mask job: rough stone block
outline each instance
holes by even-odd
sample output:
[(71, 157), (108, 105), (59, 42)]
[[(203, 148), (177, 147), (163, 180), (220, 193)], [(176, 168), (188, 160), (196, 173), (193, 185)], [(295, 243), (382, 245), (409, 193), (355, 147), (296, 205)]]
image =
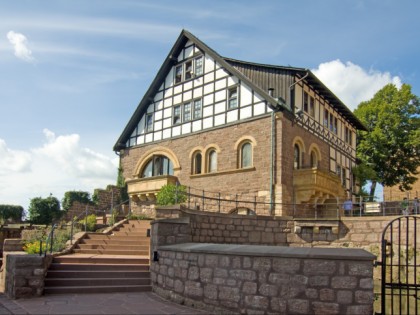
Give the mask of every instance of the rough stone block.
[(278, 285), (287, 284), (289, 283), (292, 276), (288, 274), (276, 273), (270, 273), (268, 279), (269, 282)]
[(249, 257), (244, 257), (243, 260), (243, 268), (251, 268), (252, 266), (252, 259)]
[(308, 288), (305, 290), (305, 294), (308, 299), (317, 299), (318, 297), (318, 290), (316, 289), (311, 288)]
[(339, 304), (335, 303), (314, 302), (312, 302), (312, 303), (313, 313), (316, 314), (323, 315), (327, 315), (340, 314), (340, 311)]
[(206, 283), (208, 283), (212, 281), (213, 269), (211, 268), (201, 268), (200, 271), (200, 281)]
[(352, 304), (353, 302), (353, 292), (348, 290), (339, 290), (337, 293), (337, 303), (342, 304)]
[(257, 231), (250, 231), (249, 234), (249, 241), (252, 243), (260, 243), (261, 241), (261, 232)]
[(230, 270), (229, 273), (229, 275), (233, 278), (241, 280), (250, 281), (257, 279), (257, 275), (255, 271), (251, 270)]
[(278, 292), (278, 287), (274, 285), (266, 284), (261, 284), (259, 289), (258, 291), (261, 295), (271, 297), (277, 296)]
[(28, 279), (28, 285), (31, 287), (43, 287), (44, 285), (44, 278), (42, 277), (33, 277), (35, 278)]
[(349, 274), (350, 275), (354, 276), (358, 276), (371, 277), (373, 274), (373, 267), (371, 262), (362, 263), (356, 262), (351, 262), (348, 264)]
[(308, 314), (309, 312), (309, 302), (308, 300), (298, 299), (291, 299), (289, 300), (288, 301), (288, 312), (292, 314)]
[(216, 255), (206, 255), (205, 258), (205, 266), (210, 267), (217, 267), (218, 265), (218, 256)]
[(337, 266), (337, 265), (336, 261), (328, 260), (324, 260), (308, 259), (310, 260), (305, 260), (303, 264), (303, 271), (305, 275), (332, 275), (336, 272)]
[(346, 276), (337, 276), (332, 278), (331, 283), (332, 288), (337, 289), (353, 289), (357, 287), (358, 282), (356, 277)]
[(330, 279), (329, 276), (310, 276), (309, 279), (308, 284), (309, 282), (309, 286), (314, 287), (320, 287), (329, 286)]
[(200, 272), (198, 267), (196, 266), (191, 266), (188, 270), (188, 279), (191, 280), (197, 280), (200, 276)]
[(32, 288), (28, 287), (16, 287), (15, 290), (14, 295), (12, 298), (18, 299), (21, 298), (27, 298), (32, 296), (33, 295), (33, 291)]
[(355, 302), (359, 304), (372, 304), (374, 300), (374, 296), (372, 291), (356, 291), (355, 294)]
[(256, 257), (253, 261), (253, 269), (257, 271), (269, 271), (271, 268), (272, 264), (272, 260), (269, 258), (260, 257)]
[(319, 296), (321, 301), (334, 301), (335, 299), (335, 297), (334, 290), (326, 288), (324, 288), (319, 290)]
[(219, 266), (223, 268), (229, 267), (230, 265), (230, 257), (228, 256), (220, 256), (219, 261)]
[(271, 309), (275, 312), (279, 314), (286, 314), (287, 306), (287, 301), (283, 299), (277, 298), (272, 298), (270, 303)]
[(227, 300), (235, 302), (239, 302), (240, 298), (240, 293), (239, 288), (235, 287), (220, 286), (219, 289), (219, 294), (218, 296), (219, 300)]
[(28, 281), (27, 280), (25, 277), (18, 276), (20, 277), (14, 277), (13, 283), (14, 285), (14, 287), (23, 287), (27, 286)]
[(265, 297), (266, 296), (252, 295), (249, 295), (245, 296), (245, 306), (252, 308), (261, 309), (265, 310), (266, 309), (269, 307), (269, 298)]
[(257, 293), (257, 284), (254, 282), (244, 282), (242, 289), (242, 292), (247, 295), (253, 295)]
[(42, 268), (38, 268), (33, 270), (33, 275), (36, 276), (41, 276), (43, 277), (45, 273), (45, 270)]
[(296, 273), (300, 268), (301, 259), (289, 258), (274, 258), (273, 261), (273, 266), (274, 271), (278, 272), (291, 273)]
[(185, 284), (185, 295), (188, 297), (202, 297), (203, 295), (203, 289), (200, 282), (191, 281), (187, 281)]
[(183, 293), (184, 291), (184, 283), (180, 280), (176, 279), (178, 280), (175, 280), (174, 284), (174, 288), (177, 293)]
[(218, 292), (217, 285), (209, 284), (208, 284), (204, 286), (204, 297), (208, 299), (216, 300), (218, 296)]
[(365, 289), (373, 289), (374, 285), (373, 278), (362, 278), (364, 279), (360, 279), (360, 288)]
[(373, 312), (373, 304), (371, 305), (356, 305), (348, 306), (347, 309), (346, 314), (349, 315), (371, 315)]

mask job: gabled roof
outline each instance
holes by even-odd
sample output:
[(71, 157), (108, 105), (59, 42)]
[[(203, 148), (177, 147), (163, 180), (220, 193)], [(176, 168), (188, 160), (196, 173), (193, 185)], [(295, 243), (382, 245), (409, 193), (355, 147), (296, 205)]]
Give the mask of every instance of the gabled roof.
[(174, 64), (177, 63), (177, 57), (186, 44), (189, 40), (211, 57), (227, 71), (252, 88), (266, 100), (269, 107), (275, 110), (284, 110), (288, 107), (284, 104), (279, 104), (278, 100), (269, 95), (267, 91), (257, 85), (241, 72), (229, 63), (232, 62), (257, 65), (261, 67), (282, 69), (289, 70), (302, 77), (308, 74), (306, 78), (309, 84), (323, 92), (326, 99), (345, 117), (357, 128), (365, 130), (364, 126), (342, 102), (308, 69), (267, 65), (258, 64), (241, 61), (222, 57), (216, 52), (188, 31), (182, 30), (178, 38), (148, 89), (140, 102), (131, 118), (114, 146), (114, 151), (118, 151), (126, 147), (126, 142), (129, 138), (133, 129), (135, 128), (150, 103), (151, 98), (152, 99)]

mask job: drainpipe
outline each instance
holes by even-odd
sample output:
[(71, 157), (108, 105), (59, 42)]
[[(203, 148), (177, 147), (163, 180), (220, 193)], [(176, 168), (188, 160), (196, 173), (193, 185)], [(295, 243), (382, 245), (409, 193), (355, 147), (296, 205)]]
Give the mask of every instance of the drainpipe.
[[(271, 114), (271, 142), (270, 163), (270, 214), (274, 216), (274, 161), (275, 139), (275, 111), (274, 108)], [(272, 98), (273, 94), (273, 88), (269, 88), (268, 93)]]

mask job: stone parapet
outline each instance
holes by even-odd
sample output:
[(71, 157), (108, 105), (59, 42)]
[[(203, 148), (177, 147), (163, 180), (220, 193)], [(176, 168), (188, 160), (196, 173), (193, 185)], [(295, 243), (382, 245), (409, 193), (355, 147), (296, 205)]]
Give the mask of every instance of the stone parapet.
[(294, 248), (278, 246), (269, 246), (185, 243), (184, 244), (161, 246), (157, 248), (159, 259), (151, 264), (151, 271), (153, 290), (165, 298), (190, 306), (218, 313), (263, 314), (373, 314), (373, 262), (375, 256), (361, 249), (305, 248)]

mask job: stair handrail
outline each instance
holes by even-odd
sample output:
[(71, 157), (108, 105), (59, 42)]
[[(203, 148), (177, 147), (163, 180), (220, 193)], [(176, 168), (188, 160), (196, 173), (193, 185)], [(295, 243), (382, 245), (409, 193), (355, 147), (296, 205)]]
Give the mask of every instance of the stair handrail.
[[(83, 211), (78, 215), (72, 218), (71, 226), (70, 239), (70, 243), (72, 246), (73, 242), (74, 224), (81, 218), (84, 213), (85, 215), (85, 233), (87, 229), (87, 219), (88, 213), (88, 209), (87, 205), (84, 211)], [(103, 212), (105, 215), (106, 211), (107, 210), (91, 210), (91, 212)]]
[[(50, 245), (50, 253), (52, 253), (53, 249), (54, 229), (57, 228), (57, 224), (52, 224), (52, 227), (50, 232), (45, 242), (45, 248), (44, 257), (45, 257), (48, 251), (48, 245)], [(40, 257), (42, 254), (42, 239), (40, 242)]]

